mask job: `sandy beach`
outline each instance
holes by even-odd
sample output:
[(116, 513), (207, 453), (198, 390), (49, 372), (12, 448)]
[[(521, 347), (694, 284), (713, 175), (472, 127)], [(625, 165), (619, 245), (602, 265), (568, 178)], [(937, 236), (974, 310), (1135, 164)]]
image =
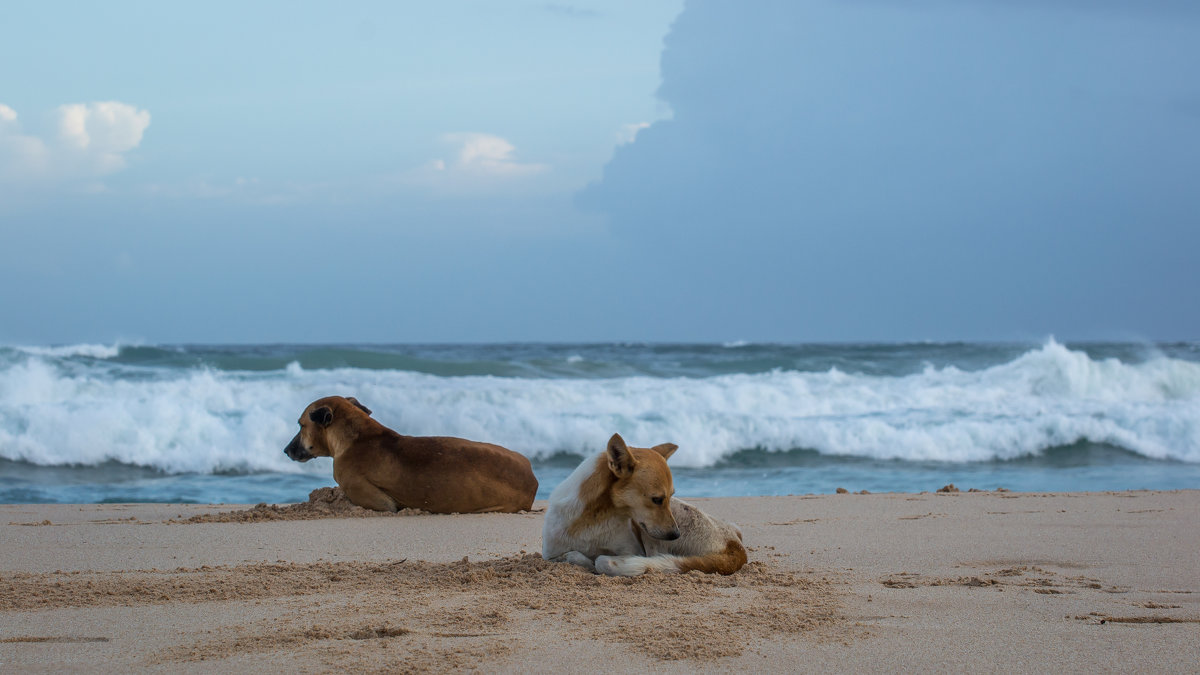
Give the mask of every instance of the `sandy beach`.
[(1200, 491), (1037, 494), (1000, 492), (835, 495), (688, 500), (742, 527), (752, 562), (731, 578), (690, 574), (612, 580), (540, 560), (541, 510), (513, 515), (433, 515), (412, 513), (367, 518), (327, 494), (295, 506), (181, 505), (2, 505), (0, 517), (0, 672), (188, 672), (459, 671), (513, 672), (584, 671), (927, 671), (1038, 672), (1056, 671), (1197, 672), (1200, 645)]

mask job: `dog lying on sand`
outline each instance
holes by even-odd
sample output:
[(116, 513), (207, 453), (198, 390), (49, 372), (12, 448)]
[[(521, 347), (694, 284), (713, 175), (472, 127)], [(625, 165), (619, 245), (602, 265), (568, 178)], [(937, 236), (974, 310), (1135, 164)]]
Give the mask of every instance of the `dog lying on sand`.
[(331, 396), (312, 402), (299, 418), (300, 430), (284, 450), (289, 458), (302, 463), (319, 456), (333, 457), (333, 477), (353, 504), (379, 511), (396, 511), (403, 507), (439, 513), (517, 512), (531, 508), (538, 485), (529, 460), (520, 454), (497, 445), (449, 437), (414, 437), (400, 435), (370, 417), (371, 411), (352, 397)]
[(543, 556), (546, 560), (569, 562), (600, 573), (617, 576), (636, 576), (653, 569), (662, 572), (686, 572), (694, 570), (711, 573), (733, 574), (748, 561), (741, 533), (735, 526), (712, 517), (686, 503), (673, 499), (672, 475), (666, 461), (678, 447), (669, 443), (647, 449), (628, 447), (620, 435), (614, 433), (604, 452), (586, 460), (551, 493), (543, 526)]

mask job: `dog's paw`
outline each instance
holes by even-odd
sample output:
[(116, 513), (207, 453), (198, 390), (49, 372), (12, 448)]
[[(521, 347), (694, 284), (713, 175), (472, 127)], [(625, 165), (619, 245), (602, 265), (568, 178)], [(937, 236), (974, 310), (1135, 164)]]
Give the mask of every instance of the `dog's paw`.
[(566, 562), (582, 567), (590, 571), (595, 571), (595, 567), (592, 560), (583, 554), (577, 551), (569, 551), (564, 557)]
[(595, 572), (611, 576), (622, 576), (624, 575), (622, 570), (619, 557), (603, 555), (597, 557), (595, 561)]

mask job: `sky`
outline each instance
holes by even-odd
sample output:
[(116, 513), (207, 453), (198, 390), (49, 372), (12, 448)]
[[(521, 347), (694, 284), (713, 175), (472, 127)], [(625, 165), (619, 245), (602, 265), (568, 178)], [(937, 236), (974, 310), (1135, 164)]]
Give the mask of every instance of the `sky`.
[(1200, 10), (1181, 0), (939, 0), (539, 2), (41, 3), (7, 2), (0, 30), (0, 288), (0, 344), (138, 343), (617, 341), (866, 341), (1087, 339), (1200, 340), (1200, 79)]

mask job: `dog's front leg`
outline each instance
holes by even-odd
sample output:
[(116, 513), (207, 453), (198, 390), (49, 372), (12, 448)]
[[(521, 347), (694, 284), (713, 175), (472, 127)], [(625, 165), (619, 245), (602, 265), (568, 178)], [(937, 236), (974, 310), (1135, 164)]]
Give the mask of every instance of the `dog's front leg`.
[(352, 503), (359, 506), (377, 511), (394, 512), (398, 511), (398, 504), (393, 498), (374, 485), (364, 481), (355, 481), (341, 486)]
[(571, 550), (560, 555), (548, 558), (548, 562), (565, 562), (579, 566), (591, 572), (595, 572), (595, 566), (592, 559), (578, 551)]
[(582, 567), (590, 571), (595, 572), (595, 568), (593, 560), (578, 551), (569, 551), (564, 555), (566, 562)]

